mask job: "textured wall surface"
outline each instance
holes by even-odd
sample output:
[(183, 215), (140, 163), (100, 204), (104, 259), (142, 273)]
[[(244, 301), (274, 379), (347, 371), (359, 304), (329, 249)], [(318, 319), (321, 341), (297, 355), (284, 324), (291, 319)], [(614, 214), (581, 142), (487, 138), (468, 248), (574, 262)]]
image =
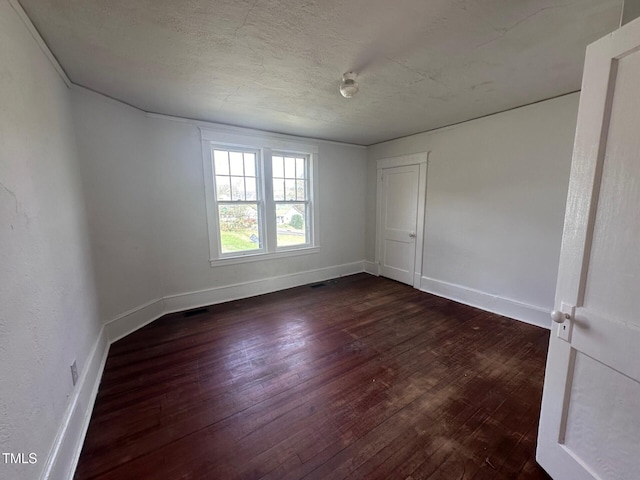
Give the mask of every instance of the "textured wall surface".
[(158, 231), (156, 224), (157, 200), (160, 196), (158, 181), (160, 173), (159, 164), (154, 158), (149, 120), (138, 110), (83, 89), (73, 88), (72, 100), (78, 150), (81, 160), (80, 171), (82, 176), (98, 290), (100, 294), (100, 313), (102, 319), (109, 320), (122, 313), (161, 296), (161, 280), (158, 275), (158, 261), (165, 261), (157, 257)]
[(369, 148), (367, 250), (367, 260), (375, 259), (375, 227), (376, 163), (378, 159), (430, 150), (427, 187), (423, 276), (551, 311), (553, 304), (579, 95), (573, 94), (433, 132), (416, 135)]
[(69, 366), (75, 359), (81, 372), (100, 329), (97, 313), (96, 298), (70, 106), (70, 92), (12, 8), (5, 0), (0, 0), (0, 452), (36, 454), (37, 463), (22, 465), (0, 463), (0, 479), (36, 479), (43, 469), (68, 405), (73, 389)]
[(0, 2), (0, 448), (2, 452), (36, 454), (38, 462), (32, 465), (0, 465), (0, 478), (32, 479), (39, 476), (74, 393), (68, 366), (76, 359), (81, 373), (103, 322), (162, 297), (361, 261), (374, 258), (375, 232), (376, 159), (430, 150), (423, 276), (544, 308), (552, 305), (578, 96), (572, 95), (429, 133), (365, 148), (319, 142), (320, 254), (210, 268), (200, 138), (196, 125), (145, 116), (142, 112), (80, 88), (68, 89), (6, 0)]
[(366, 148), (320, 142), (318, 158), (319, 189), (320, 253), (225, 266), (210, 267), (200, 130), (193, 124), (148, 117), (141, 112), (81, 88), (75, 88), (72, 92), (79, 150), (82, 160), (82, 176), (85, 187), (99, 288), (104, 305), (101, 311), (106, 320), (158, 298), (365, 260), (364, 248), (366, 185)]
[(366, 181), (366, 149), (319, 142), (318, 162), (319, 188), (318, 194), (320, 227), (319, 236), (320, 253), (237, 265), (210, 267), (207, 261), (209, 255), (203, 181), (201, 145), (198, 129), (192, 126), (164, 120), (153, 120), (154, 142), (153, 163), (162, 176), (158, 188), (157, 208), (160, 214), (158, 226), (162, 242), (160, 246), (160, 266), (165, 284), (165, 294), (174, 294), (283, 275), (364, 260), (364, 220)]

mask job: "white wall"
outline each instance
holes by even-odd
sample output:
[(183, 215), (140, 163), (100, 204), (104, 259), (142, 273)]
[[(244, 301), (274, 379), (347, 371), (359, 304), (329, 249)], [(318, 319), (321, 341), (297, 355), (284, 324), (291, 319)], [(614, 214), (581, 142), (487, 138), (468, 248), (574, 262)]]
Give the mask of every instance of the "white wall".
[[(32, 466), (0, 464), (0, 478), (65, 478), (76, 460), (107, 347), (103, 322), (112, 340), (169, 311), (263, 292), (361, 270), (364, 258), (366, 149), (323, 142), (319, 143), (320, 207), (320, 254), (232, 266), (210, 268), (199, 130), (197, 125), (149, 117), (140, 111), (81, 88), (68, 88), (36, 40), (37, 35), (6, 0), (0, 0), (0, 175), (0, 265), (0, 381), (0, 451), (15, 453), (35, 453), (38, 461)], [(75, 359), (81, 375), (80, 384), (73, 389), (69, 367)]]
[[(74, 88), (72, 94), (82, 168), (101, 302), (102, 317), (107, 321), (115, 319), (109, 328), (115, 338), (167, 311), (192, 307), (258, 293), (361, 270), (365, 254), (366, 148), (318, 141), (319, 151), (320, 253), (227, 266), (210, 267), (200, 132), (197, 124), (154, 117), (84, 89)], [(316, 142), (305, 138), (305, 143)]]
[(158, 240), (156, 220), (157, 200), (161, 197), (158, 184), (160, 168), (153, 155), (149, 121), (141, 111), (81, 88), (73, 87), (72, 92), (74, 117), (79, 156), (82, 160), (80, 167), (84, 188), (97, 284), (100, 295), (100, 316), (105, 321), (160, 297), (162, 292), (156, 253)]
[[(441, 130), (381, 144), (367, 149), (319, 141), (320, 254), (210, 268), (200, 138), (196, 124), (157, 118), (80, 88), (69, 90), (7, 1), (0, 0), (0, 291), (0, 451), (37, 454), (38, 464), (13, 466), (0, 463), (0, 478), (36, 478), (49, 466), (52, 478), (64, 478), (72, 463), (91, 401), (90, 394), (100, 376), (100, 358), (106, 346), (101, 327), (107, 321), (112, 340), (169, 311), (258, 293), (361, 270), (363, 259), (374, 260), (376, 160), (430, 149), (423, 279), (422, 288), (538, 323), (552, 306), (578, 97), (572, 95)], [(74, 390), (68, 367), (76, 359), (83, 378)], [(51, 454), (65, 461), (47, 464)]]
[(368, 149), (367, 259), (373, 262), (375, 255), (375, 227), (376, 163), (379, 159), (429, 150), (424, 258), (421, 287), (426, 290), (530, 322), (549, 325), (548, 312), (553, 305), (565, 206), (579, 95), (573, 94), (454, 126), (376, 145)]
[(0, 458), (0, 479), (37, 479), (47, 465), (48, 454), (68, 447), (54, 442), (72, 418), (83, 418), (83, 405), (78, 410), (77, 393), (79, 386), (73, 387), (69, 367), (75, 358), (81, 373), (86, 372), (100, 332), (95, 283), (93, 277), (71, 112), (69, 90), (7, 0), (0, 1), (0, 452), (36, 454), (37, 463), (24, 465), (7, 464)]
[[(161, 177), (157, 186), (161, 194), (156, 206), (162, 214), (159, 218), (159, 236), (162, 240), (159, 255), (166, 295), (170, 295), (240, 283), (249, 281), (363, 261), (365, 256), (363, 239), (365, 226), (364, 218), (366, 183), (366, 150), (362, 148), (320, 142), (318, 155), (319, 181), (320, 253), (228, 266), (211, 267), (208, 262), (209, 252), (204, 194), (204, 183), (200, 135), (199, 130), (192, 125), (161, 119), (150, 119), (154, 136), (154, 163)], [(314, 140), (304, 140), (310, 144)]]

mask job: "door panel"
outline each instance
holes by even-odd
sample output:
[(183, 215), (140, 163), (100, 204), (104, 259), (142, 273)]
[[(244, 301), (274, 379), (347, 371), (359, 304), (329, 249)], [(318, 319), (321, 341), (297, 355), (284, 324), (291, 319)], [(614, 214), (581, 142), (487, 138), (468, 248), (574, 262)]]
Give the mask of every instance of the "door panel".
[(416, 236), (418, 205), (419, 165), (414, 165), (382, 169), (382, 185), (381, 240), (380, 271), (381, 275), (412, 285), (413, 281), (416, 250)]
[[(632, 329), (625, 325), (596, 314), (584, 308), (578, 308), (575, 313), (567, 369), (566, 391), (563, 411), (557, 436), (553, 441), (586, 470), (584, 475), (570, 478), (602, 479), (632, 479), (640, 469), (640, 458), (637, 454), (640, 430), (640, 383), (640, 349), (640, 330)], [(550, 474), (558, 479), (570, 477), (555, 475), (551, 469)], [(545, 462), (541, 460), (541, 465), (546, 468)]]
[(556, 307), (569, 317), (554, 327), (550, 340), (538, 442), (537, 459), (554, 479), (589, 480), (595, 479), (628, 480), (637, 479), (640, 465), (640, 309), (637, 302), (640, 297), (640, 159), (640, 82), (640, 21), (635, 21), (588, 47), (586, 57), (556, 294)]
[(576, 351), (572, 386), (569, 393), (570, 401), (567, 412), (567, 421), (564, 444), (569, 452), (577, 459), (586, 459), (585, 463), (597, 477), (604, 479), (613, 478), (624, 478), (625, 472), (640, 472), (640, 457), (633, 448), (633, 439), (640, 427), (640, 417), (636, 416), (628, 418), (625, 412), (640, 412), (640, 384), (604, 364), (581, 352)]
[[(640, 137), (639, 133), (640, 91), (638, 84), (640, 77), (640, 52), (635, 52), (618, 61), (603, 171), (587, 276), (584, 306), (640, 326), (640, 317), (626, 318), (628, 314), (637, 304), (640, 293), (640, 283), (637, 276), (640, 271), (640, 255), (628, 255), (637, 248), (640, 238)], [(635, 288), (619, 288), (616, 283), (608, 281), (616, 275), (635, 283)]]

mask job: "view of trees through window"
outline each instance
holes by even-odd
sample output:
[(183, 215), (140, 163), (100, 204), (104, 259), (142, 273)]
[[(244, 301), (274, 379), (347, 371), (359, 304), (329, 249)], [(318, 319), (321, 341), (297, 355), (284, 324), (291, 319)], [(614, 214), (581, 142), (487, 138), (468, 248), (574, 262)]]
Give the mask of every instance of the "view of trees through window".
[(256, 152), (227, 151), (214, 149), (214, 165), (221, 246), (222, 253), (242, 251), (257, 250), (261, 248), (260, 221), (257, 168), (256, 167)]
[(266, 222), (275, 222), (276, 240), (276, 247), (289, 247), (309, 244), (309, 230), (307, 225), (309, 206), (309, 188), (308, 159), (303, 156), (294, 156), (274, 154), (271, 159), (273, 198), (268, 202), (263, 201), (260, 185), (258, 151), (234, 151), (214, 148), (213, 153), (216, 197), (221, 254), (246, 251), (259, 250), (263, 248), (265, 205), (269, 204), (267, 211), (272, 212)]
[(305, 157), (296, 157), (272, 155), (272, 164), (273, 198), (276, 203), (277, 247), (304, 244), (308, 243), (306, 223), (307, 215), (308, 185), (307, 162)]

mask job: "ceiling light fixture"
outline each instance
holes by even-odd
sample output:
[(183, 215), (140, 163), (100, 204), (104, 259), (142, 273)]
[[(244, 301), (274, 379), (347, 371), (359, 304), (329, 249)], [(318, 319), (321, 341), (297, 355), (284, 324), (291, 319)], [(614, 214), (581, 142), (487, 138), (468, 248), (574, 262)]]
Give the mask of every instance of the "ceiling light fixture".
[(358, 83), (355, 80), (357, 76), (354, 72), (348, 72), (343, 75), (342, 83), (341, 81), (339, 90), (343, 97), (350, 98), (354, 96), (358, 93), (359, 89)]

